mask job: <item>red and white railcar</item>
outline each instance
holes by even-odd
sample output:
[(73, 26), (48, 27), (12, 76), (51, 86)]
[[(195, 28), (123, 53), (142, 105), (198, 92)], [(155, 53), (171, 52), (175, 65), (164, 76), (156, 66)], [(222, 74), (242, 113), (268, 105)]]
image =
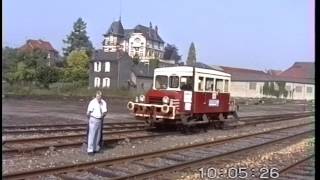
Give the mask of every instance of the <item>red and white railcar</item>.
[(172, 67), (158, 68), (154, 70), (153, 86), (145, 95), (141, 95), (133, 101), (128, 102), (127, 107), (130, 111), (132, 111), (135, 117), (153, 125), (167, 123), (182, 124), (188, 126), (198, 124), (208, 124), (212, 123), (220, 129), (228, 117), (228, 115), (232, 115), (236, 121), (238, 118), (236, 113), (237, 107), (235, 103), (230, 98), (230, 94), (229, 92), (231, 80), (231, 75), (223, 72), (211, 69), (197, 68), (186, 66), (178, 66), (176, 67)]

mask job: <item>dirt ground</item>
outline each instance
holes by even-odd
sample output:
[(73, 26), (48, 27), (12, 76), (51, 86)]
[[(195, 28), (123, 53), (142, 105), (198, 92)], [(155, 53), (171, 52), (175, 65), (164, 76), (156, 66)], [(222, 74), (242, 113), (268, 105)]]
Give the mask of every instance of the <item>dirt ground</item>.
[[(25, 98), (10, 97), (2, 99), (3, 110), (2, 108), (2, 125), (19, 125), (42, 124), (62, 124), (87, 122), (86, 115), (85, 115), (87, 106), (90, 100), (89, 98), (84, 99), (78, 98), (68, 98), (70, 99), (62, 98), (57, 99), (49, 98), (47, 99), (43, 98), (23, 97)], [(263, 104), (261, 105), (241, 105), (238, 113), (240, 117), (243, 116), (249, 116), (269, 114), (274, 114), (291, 113), (302, 112), (306, 110), (314, 110), (314, 107), (306, 107), (302, 104), (289, 104), (271, 105)], [(133, 121), (134, 119), (126, 107), (128, 100), (124, 99), (119, 99), (111, 98), (107, 99), (108, 109), (108, 114), (105, 120), (111, 122)]]

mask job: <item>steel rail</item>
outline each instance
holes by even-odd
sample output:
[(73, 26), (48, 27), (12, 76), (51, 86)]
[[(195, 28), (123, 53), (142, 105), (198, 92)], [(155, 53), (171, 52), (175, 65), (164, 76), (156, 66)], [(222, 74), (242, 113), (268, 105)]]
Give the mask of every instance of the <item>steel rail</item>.
[[(84, 142), (77, 141), (79, 142), (65, 143), (53, 145), (46, 145), (31, 147), (26, 148), (22, 149), (2, 149), (3, 157), (8, 156), (10, 157), (10, 155), (19, 153), (34, 152), (40, 151), (47, 150), (51, 147), (57, 148), (74, 147), (78, 147), (84, 144)], [(121, 141), (125, 141), (127, 139), (134, 140), (152, 138), (162, 136), (171, 135), (171, 133), (162, 133), (160, 134), (155, 134), (138, 136), (128, 137), (117, 138), (109, 139), (104, 139), (103, 141), (107, 144), (113, 144), (117, 143)]]
[[(60, 140), (66, 138), (84, 138), (88, 135), (86, 134), (83, 133), (79, 134), (70, 135), (54, 136), (39, 137), (31, 138), (25, 138), (15, 139), (3, 140), (2, 143), (3, 145), (7, 145), (11, 143), (30, 143), (36, 141), (54, 140)], [(130, 130), (115, 131), (107, 132), (103, 132), (103, 135), (110, 135), (126, 133), (140, 132), (142, 131), (149, 130), (152, 128), (136, 128), (138, 129)]]
[[(59, 127), (82, 126), (86, 126), (89, 124), (87, 123), (76, 123), (72, 124), (45, 124), (27, 125), (8, 125), (2, 126), (2, 129), (16, 129), (21, 128), (19, 129), (28, 128), (46, 128)], [(114, 125), (135, 124), (146, 124), (143, 122), (106, 122), (108, 123), (104, 123), (104, 125), (108, 125), (112, 126)]]
[(310, 155), (300, 160), (299, 161), (292, 164), (280, 170), (279, 173), (282, 174), (286, 173), (292, 169), (302, 164), (311, 159), (315, 157), (315, 154), (311, 154), (313, 155)]
[[(25, 130), (27, 129), (11, 130), (3, 130), (2, 133), (5, 134), (18, 134), (35, 133), (55, 133), (59, 132), (76, 131), (84, 131), (88, 128), (84, 127), (77, 127), (79, 128), (75, 128), (51, 129), (33, 129)], [(141, 124), (142, 125), (137, 125), (131, 126), (133, 125), (127, 126), (112, 126), (104, 125), (104, 130), (108, 130), (125, 129), (123, 128), (129, 129), (133, 129), (139, 127), (147, 127), (147, 125)]]

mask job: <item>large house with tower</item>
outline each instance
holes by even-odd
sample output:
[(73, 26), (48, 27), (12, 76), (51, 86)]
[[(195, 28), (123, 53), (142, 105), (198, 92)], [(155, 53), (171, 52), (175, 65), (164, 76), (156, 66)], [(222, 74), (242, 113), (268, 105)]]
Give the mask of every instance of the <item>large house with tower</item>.
[(158, 32), (158, 27), (156, 26), (153, 28), (151, 21), (148, 27), (142, 25), (138, 25), (131, 29), (124, 29), (120, 19), (119, 21), (114, 21), (111, 25), (108, 30), (104, 35), (103, 46), (103, 50), (106, 52), (115, 52), (119, 50), (124, 51), (122, 52), (127, 52), (129, 56), (133, 58), (133, 57), (138, 58), (143, 61), (143, 60), (156, 59), (162, 59), (164, 52), (164, 42), (160, 36)]
[[(175, 66), (174, 62), (162, 59), (164, 52), (164, 43), (165, 43), (158, 33), (158, 28), (156, 25), (153, 29), (151, 22), (148, 27), (139, 24), (132, 29), (124, 29), (121, 20), (113, 22), (105, 34), (103, 34), (104, 38), (102, 45), (102, 49), (95, 51), (90, 61), (89, 86), (91, 88), (109, 88), (116, 89), (123, 88), (134, 89), (142, 92), (147, 90), (152, 87), (153, 73), (156, 66), (149, 61), (155, 58), (159, 60), (159, 67), (171, 66)], [(133, 60), (135, 58), (139, 58), (139, 63), (135, 64)]]

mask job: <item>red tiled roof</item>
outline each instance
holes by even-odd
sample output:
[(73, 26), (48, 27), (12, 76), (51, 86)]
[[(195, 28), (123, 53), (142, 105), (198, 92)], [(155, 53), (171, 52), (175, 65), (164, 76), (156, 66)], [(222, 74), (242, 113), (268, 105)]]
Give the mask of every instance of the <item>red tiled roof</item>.
[(231, 74), (231, 80), (234, 81), (252, 81), (256, 82), (273, 81), (282, 81), (299, 83), (314, 84), (314, 79), (309, 78), (297, 77), (282, 76), (278, 75), (271, 75), (267, 73), (263, 72), (265, 71), (247, 69), (237, 68), (232, 67), (220, 66), (224, 71), (225, 72)]
[(262, 71), (256, 70), (247, 69), (230, 67), (223, 66), (219, 66), (224, 70), (224, 72), (231, 74), (231, 80), (234, 81), (267, 81), (271, 80), (271, 76), (268, 74)]
[(24, 51), (31, 51), (35, 49), (39, 49), (47, 52), (50, 51), (58, 52), (59, 51), (55, 50), (49, 42), (41, 40), (27, 40), (26, 44), (24, 44), (21, 48), (20, 46), (19, 50)]
[(314, 62), (295, 62), (291, 67), (280, 74), (279, 76), (284, 77), (302, 78), (303, 79), (314, 79), (315, 66)]

